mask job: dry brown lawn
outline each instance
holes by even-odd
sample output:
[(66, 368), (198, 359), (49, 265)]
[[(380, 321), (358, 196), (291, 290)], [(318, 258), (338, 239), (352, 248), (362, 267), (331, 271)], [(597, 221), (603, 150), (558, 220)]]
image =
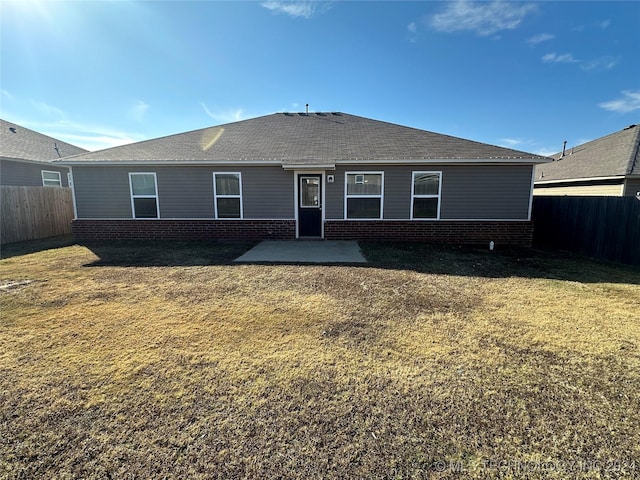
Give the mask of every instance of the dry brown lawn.
[(632, 478), (640, 476), (640, 272), (549, 252), (518, 251), (497, 253), (416, 245), (364, 244), (362, 249), (371, 262), (368, 266), (237, 265), (230, 262), (250, 244), (116, 244), (88, 246), (73, 245), (28, 253), (8, 248), (0, 267), (0, 478), (432, 478)]

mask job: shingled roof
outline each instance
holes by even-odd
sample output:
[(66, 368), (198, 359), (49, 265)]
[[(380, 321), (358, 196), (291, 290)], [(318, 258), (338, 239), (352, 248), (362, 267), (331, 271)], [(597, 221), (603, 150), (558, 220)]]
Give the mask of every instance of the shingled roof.
[(37, 132), (7, 121), (0, 119), (0, 157), (12, 159), (47, 162), (69, 156), (84, 153), (89, 151)]
[(544, 157), (528, 153), (370, 119), (343, 113), (278, 113), (218, 126), (83, 154), (64, 160), (64, 164), (91, 162), (149, 162), (274, 161), (283, 165), (330, 164), (339, 161), (390, 161), (432, 159), (494, 159), (536, 162), (548, 160)]
[(640, 125), (631, 125), (625, 129), (569, 149), (562, 156), (562, 151), (552, 156), (554, 162), (536, 166), (536, 182), (541, 182), (608, 177), (617, 176), (640, 175)]

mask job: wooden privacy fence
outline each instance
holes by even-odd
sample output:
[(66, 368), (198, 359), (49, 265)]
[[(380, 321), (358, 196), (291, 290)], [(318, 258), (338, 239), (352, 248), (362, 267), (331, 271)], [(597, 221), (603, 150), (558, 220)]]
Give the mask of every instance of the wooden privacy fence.
[(49, 187), (2, 186), (0, 194), (1, 219), (0, 244), (9, 243), (67, 234), (71, 234), (71, 222), (73, 218), (73, 202), (70, 188)]
[(633, 197), (584, 197), (562, 196), (534, 196), (532, 215), (534, 222), (534, 244), (561, 248), (600, 259), (640, 266), (640, 201)]

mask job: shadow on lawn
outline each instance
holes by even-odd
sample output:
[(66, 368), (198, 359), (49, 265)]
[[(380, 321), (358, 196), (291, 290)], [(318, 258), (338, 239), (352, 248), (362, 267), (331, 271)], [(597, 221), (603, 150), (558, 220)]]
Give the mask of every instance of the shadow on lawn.
[(553, 279), (586, 283), (617, 283), (640, 284), (640, 270), (627, 266), (594, 260), (568, 252), (551, 249), (512, 247), (498, 248), (492, 252), (485, 248), (462, 246), (434, 246), (416, 243), (378, 243), (360, 242), (361, 249), (371, 265), (380, 268), (407, 269), (424, 273), (492, 278), (516, 277)]
[(232, 263), (234, 259), (241, 255), (254, 246), (258, 242), (248, 241), (170, 241), (131, 241), (87, 242), (80, 243), (93, 252), (99, 259), (84, 266), (91, 267), (116, 266), (121, 267), (165, 267), (227, 265)]
[[(480, 248), (453, 246), (437, 246), (415, 243), (393, 243), (361, 242), (360, 246), (369, 263), (349, 265), (360, 268), (378, 268), (398, 270), (411, 270), (421, 273), (492, 278), (521, 277), (528, 278), (545, 278), (590, 283), (602, 282), (640, 284), (640, 271), (624, 266), (595, 261), (565, 252), (550, 250), (515, 248), (498, 249), (493, 252)], [(85, 247), (89, 248), (100, 259), (87, 265), (88, 267), (113, 266), (129, 267), (234, 265), (233, 260), (254, 246), (256, 242), (245, 241), (241, 242), (216, 241), (200, 242), (156, 241), (120, 241), (114, 242), (84, 243)], [(322, 264), (306, 264), (318, 266)]]
[(42, 251), (65, 247), (72, 245), (76, 243), (72, 235), (64, 235), (41, 239), (5, 244), (0, 247), (0, 259), (5, 259), (35, 253)]

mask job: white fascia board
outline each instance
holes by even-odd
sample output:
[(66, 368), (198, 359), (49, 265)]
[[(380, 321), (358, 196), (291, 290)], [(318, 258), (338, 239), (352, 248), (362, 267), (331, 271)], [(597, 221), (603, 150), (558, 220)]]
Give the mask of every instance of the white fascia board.
[(535, 185), (552, 184), (560, 183), (581, 182), (596, 181), (624, 179), (626, 176), (609, 176), (605, 177), (595, 177), (573, 178), (567, 179), (545, 180), (539, 180), (535, 181)]
[(485, 165), (493, 165), (498, 164), (505, 165), (534, 165), (540, 163), (546, 163), (551, 160), (539, 159), (496, 158), (482, 159), (445, 159), (429, 158), (427, 159), (383, 159), (369, 160), (365, 159), (351, 160), (336, 160), (335, 163), (342, 165), (367, 165), (371, 164), (392, 165), (414, 165), (437, 164), (437, 165), (446, 164)]
[[(0, 156), (0, 160), (10, 161), (20, 163), (32, 164), (37, 165), (43, 166), (56, 167), (60, 165), (58, 160), (36, 160), (17, 158), (12, 157)], [(59, 168), (68, 168), (62, 166)]]
[(198, 160), (176, 161), (155, 161), (151, 160), (147, 161), (93, 161), (72, 160), (68, 161), (62, 161), (56, 162), (63, 165), (76, 166), (135, 166), (139, 167), (150, 166), (205, 166), (209, 165), (216, 166), (264, 166), (275, 165), (279, 166), (283, 163), (279, 160)]
[(515, 158), (475, 159), (378, 159), (374, 160), (362, 159), (352, 159), (334, 160), (336, 162), (311, 164), (298, 164), (286, 163), (281, 160), (191, 160), (175, 161), (149, 160), (133, 161), (69, 160), (56, 160), (55, 164), (70, 166), (178, 166), (205, 166), (209, 165), (228, 166), (266, 166), (277, 165), (286, 170), (306, 170), (310, 169), (323, 170), (333, 170), (337, 164), (342, 165), (414, 165), (437, 164), (494, 165), (498, 164), (505, 165), (531, 165), (549, 162), (544, 159), (519, 159)]

